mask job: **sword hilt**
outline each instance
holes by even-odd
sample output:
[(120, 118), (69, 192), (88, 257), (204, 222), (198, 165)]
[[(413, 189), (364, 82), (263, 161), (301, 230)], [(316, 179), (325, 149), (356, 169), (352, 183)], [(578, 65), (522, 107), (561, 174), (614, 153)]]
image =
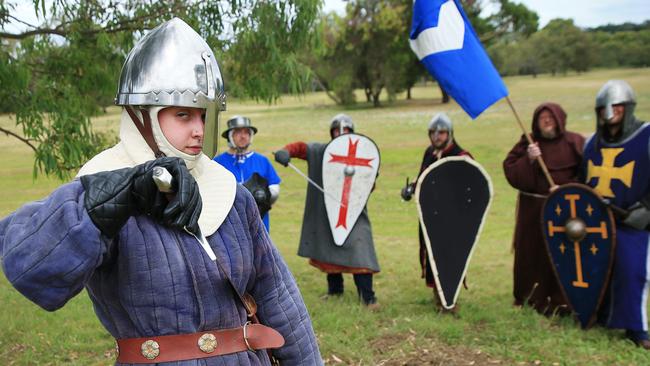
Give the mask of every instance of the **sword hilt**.
[(173, 177), (166, 168), (158, 166), (153, 167), (152, 178), (157, 187), (160, 192), (165, 193), (173, 193), (172, 187)]

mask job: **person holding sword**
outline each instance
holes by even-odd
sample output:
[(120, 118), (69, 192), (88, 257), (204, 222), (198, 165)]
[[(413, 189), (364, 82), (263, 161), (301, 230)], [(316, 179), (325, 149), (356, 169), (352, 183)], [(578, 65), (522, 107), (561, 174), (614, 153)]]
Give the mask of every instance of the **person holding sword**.
[[(298, 256), (309, 258), (309, 263), (327, 274), (328, 289), (326, 297), (341, 296), (344, 291), (343, 273), (352, 273), (361, 302), (371, 311), (379, 308), (373, 287), (373, 274), (380, 272), (375, 251), (371, 225), (365, 206), (352, 230), (342, 245), (336, 245), (329, 226), (325, 203), (325, 196), (338, 202), (337, 198), (327, 194), (323, 189), (323, 158), (327, 143), (314, 143), (296, 142), (287, 145), (274, 153), (275, 161), (286, 167), (290, 166), (297, 170), (290, 162), (292, 157), (306, 160), (308, 165), (308, 176), (304, 176), (310, 184), (308, 184)], [(354, 123), (348, 115), (339, 114), (332, 119), (329, 130), (331, 139), (354, 132)]]
[(214, 136), (219, 111), (225, 109), (225, 94), (220, 70), (213, 53), (205, 41), (181, 19), (174, 18), (149, 32), (133, 47), (122, 69), (116, 103), (122, 107), (119, 143), (97, 155), (81, 168), (77, 179), (58, 188), (45, 199), (27, 204), (0, 221), (0, 254), (4, 273), (13, 286), (30, 300), (49, 311), (58, 310), (83, 289), (87, 290), (101, 324), (116, 340), (119, 352), (116, 364), (154, 364), (186, 361), (208, 365), (270, 365), (273, 360), (285, 365), (323, 365), (307, 310), (292, 275), (265, 230), (253, 198), (245, 188), (238, 186), (232, 174), (204, 154), (204, 143)]

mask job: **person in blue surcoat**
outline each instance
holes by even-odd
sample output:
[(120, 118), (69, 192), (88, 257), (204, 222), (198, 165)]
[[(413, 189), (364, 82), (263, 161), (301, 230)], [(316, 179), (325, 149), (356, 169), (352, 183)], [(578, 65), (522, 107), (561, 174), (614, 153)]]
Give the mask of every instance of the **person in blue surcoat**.
[[(252, 125), (249, 118), (242, 116), (235, 116), (227, 121), (227, 129), (222, 133), (222, 137), (228, 141), (228, 151), (216, 156), (213, 160), (219, 163), (231, 172), (239, 184), (244, 184), (256, 173), (264, 179), (269, 192), (269, 194), (260, 196), (254, 195), (261, 212), (265, 206), (269, 208), (278, 199), (280, 190), (280, 185), (281, 180), (267, 157), (254, 151), (248, 151), (252, 144), (254, 136), (257, 132), (257, 128)], [(262, 217), (267, 233), (270, 228), (269, 215), (268, 211), (263, 213)]]
[(175, 17), (152, 30), (135, 45), (123, 66), (116, 103), (122, 107), (119, 143), (94, 157), (79, 172), (77, 179), (56, 189), (45, 199), (28, 203), (0, 221), (0, 254), (3, 270), (9, 282), (26, 297), (48, 311), (58, 310), (85, 288), (101, 323), (116, 341), (119, 349), (116, 364), (197, 365), (270, 365), (273, 358), (283, 365), (323, 365), (309, 316), (293, 276), (263, 226), (254, 198), (245, 188), (237, 184), (231, 173), (202, 153), (204, 138), (213, 140), (218, 113), (226, 107), (223, 81), (215, 56), (205, 41), (185, 22)]
[(648, 337), (647, 300), (650, 284), (650, 148), (650, 124), (638, 120), (634, 115), (636, 98), (629, 84), (621, 80), (610, 80), (599, 91), (596, 98), (596, 110), (597, 126), (596, 133), (586, 142), (582, 167), (586, 183), (592, 187), (612, 204), (626, 210), (627, 214), (616, 214), (616, 251), (613, 272), (605, 303), (601, 309), (601, 320), (610, 328), (625, 329), (627, 337), (644, 349), (650, 349), (650, 341)]

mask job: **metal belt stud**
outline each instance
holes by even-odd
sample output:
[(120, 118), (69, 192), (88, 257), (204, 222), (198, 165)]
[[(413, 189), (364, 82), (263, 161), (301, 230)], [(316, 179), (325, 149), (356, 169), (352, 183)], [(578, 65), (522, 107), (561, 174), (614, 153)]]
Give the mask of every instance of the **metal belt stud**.
[(141, 346), (141, 354), (146, 358), (150, 360), (152, 360), (156, 358), (160, 353), (160, 347), (158, 343), (156, 341), (152, 340), (148, 340), (144, 342), (143, 342)]
[(211, 333), (205, 333), (199, 338), (198, 342), (198, 346), (201, 351), (205, 353), (210, 353), (214, 352), (217, 347), (218, 343), (215, 335)]

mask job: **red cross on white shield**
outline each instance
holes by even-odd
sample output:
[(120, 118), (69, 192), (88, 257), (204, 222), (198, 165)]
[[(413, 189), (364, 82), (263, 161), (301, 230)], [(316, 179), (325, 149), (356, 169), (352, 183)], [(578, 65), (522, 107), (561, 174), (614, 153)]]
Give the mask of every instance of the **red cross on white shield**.
[[(326, 148), (323, 158), (323, 188), (328, 193), (324, 199), (329, 222), (335, 244), (342, 246), (364, 208), (374, 185), (380, 163), (379, 152), (374, 142), (365, 136), (356, 134), (344, 134), (331, 141)], [(329, 197), (338, 197), (339, 202)]]

